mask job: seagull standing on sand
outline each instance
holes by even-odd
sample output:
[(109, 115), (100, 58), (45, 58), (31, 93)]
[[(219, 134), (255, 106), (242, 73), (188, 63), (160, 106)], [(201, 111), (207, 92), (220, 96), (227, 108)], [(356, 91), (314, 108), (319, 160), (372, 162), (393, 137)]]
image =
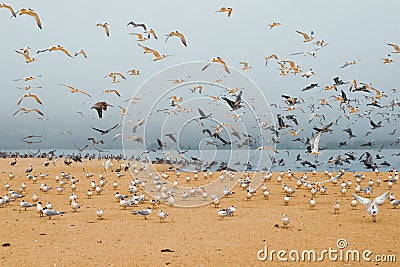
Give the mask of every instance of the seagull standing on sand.
[(66, 213), (64, 212), (62, 212), (46, 208), (45, 206), (42, 210), (42, 213), (48, 217), (50, 220), (51, 218), (51, 217), (59, 215), (62, 215)]
[(288, 223), (289, 225), (290, 221), (286, 214), (283, 214), (282, 220), (283, 228), (288, 228)]
[(103, 210), (99, 208), (100, 209), (97, 209), (96, 213), (98, 221), (99, 220), (103, 219), (102, 216), (103, 218), (104, 211)]
[(27, 208), (37, 206), (34, 204), (32, 204), (23, 200), (20, 200), (20, 206), (26, 211)]
[(146, 221), (147, 219), (147, 215), (148, 217), (151, 213), (151, 208), (149, 207), (146, 209), (142, 210), (132, 211), (132, 214), (136, 215), (140, 215), (144, 217)]
[(169, 214), (165, 212), (164, 212), (161, 210), (159, 210), (158, 215), (159, 220), (160, 218), (160, 222), (164, 222), (167, 217)]

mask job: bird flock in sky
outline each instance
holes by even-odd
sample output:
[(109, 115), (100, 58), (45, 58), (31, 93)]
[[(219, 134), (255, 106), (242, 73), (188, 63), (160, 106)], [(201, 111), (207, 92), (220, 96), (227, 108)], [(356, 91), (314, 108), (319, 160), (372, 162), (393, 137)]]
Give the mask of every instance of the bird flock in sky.
[[(400, 115), (397, 111), (400, 103), (396, 97), (398, 93), (397, 89), (381, 89), (370, 81), (358, 81), (356, 77), (346, 80), (333, 74), (331, 84), (321, 84), (317, 80), (318, 72), (312, 68), (301, 66), (299, 56), (317, 58), (319, 54), (335, 45), (318, 37), (314, 31), (293, 30), (305, 47), (304, 51), (297, 51), (285, 56), (272, 53), (265, 57), (266, 71), (274, 71), (284, 79), (287, 76), (297, 76), (309, 83), (296, 94), (280, 93), (282, 102), (269, 104), (276, 117), (277, 124), (263, 121), (260, 117), (258, 128), (274, 136), (264, 144), (259, 138), (247, 133), (238, 133), (234, 127), (242, 122), (247, 108), (243, 103), (246, 96), (246, 88), (229, 88), (221, 95), (207, 94), (215, 105), (224, 104), (229, 108), (232, 119), (204, 127), (200, 133), (204, 137), (215, 139), (208, 142), (216, 146), (251, 147), (255, 150), (269, 150), (277, 154), (270, 159), (275, 163), (282, 162), (283, 158), (277, 158), (280, 144), (289, 143), (297, 149), (304, 149), (304, 154), (297, 157), (298, 164), (312, 168), (318, 167), (318, 160), (312, 161), (312, 155), (318, 156), (324, 148), (320, 148), (320, 143), (331, 135), (339, 135), (338, 148), (344, 149), (348, 146), (355, 148), (375, 147), (375, 141), (370, 135), (377, 136), (387, 133), (389, 138), (393, 138), (390, 146), (395, 147), (400, 143), (397, 135), (396, 122)], [(184, 107), (189, 94), (204, 96), (211, 89), (199, 84), (194, 86), (188, 85), (181, 96), (175, 95), (167, 102), (167, 106), (159, 110), (170, 116), (179, 116), (184, 113), (193, 113), (200, 116), (200, 120), (213, 119), (213, 115), (202, 107), (190, 108)], [(159, 40), (160, 36), (155, 29), (144, 23), (131, 20), (124, 26), (137, 32), (128, 33), (136, 38), (138, 49), (143, 50), (144, 56), (151, 55), (153, 61), (165, 60), (171, 55), (162, 53), (159, 49), (151, 48), (145, 44), (150, 39)], [(59, 44), (35, 51), (29, 46), (14, 50), (28, 64), (34, 64), (43, 54), (54, 53), (61, 53), (69, 58), (82, 56), (84, 60), (89, 60), (90, 52), (82, 49), (73, 53), (62, 45)], [(16, 117), (33, 113), (43, 120), (48, 120), (45, 113), (41, 108), (46, 105), (37, 93), (25, 92), (17, 102), (18, 108), (12, 115)], [(13, 20), (23, 15), (32, 17), (40, 30), (45, 30), (41, 22), (40, 14), (29, 8), (22, 8), (18, 11), (9, 5), (1, 3), (0, 8), (8, 9)], [(116, 105), (103, 101), (92, 101), (90, 109), (95, 110), (99, 119), (103, 119), (109, 108), (120, 107), (122, 118), (131, 115), (123, 104)], [(173, 45), (182, 45), (183, 49), (191, 47), (187, 37), (195, 33), (182, 33), (177, 29), (164, 34), (165, 42), (178, 41)], [(148, 117), (139, 119), (126, 134), (116, 133), (114, 140), (120, 137), (126, 140), (140, 143), (144, 137), (136, 134), (136, 129), (142, 126)], [(375, 159), (369, 150), (358, 159), (369, 169), (374, 169), (380, 166), (391, 166), (388, 161), (381, 162), (378, 154)], [(389, 42), (381, 44), (388, 46), (388, 54), (380, 59), (383, 65), (396, 65), (396, 58), (400, 53), (399, 45)], [(226, 76), (232, 75), (229, 65), (221, 56), (216, 56), (206, 62), (200, 71), (209, 71), (211, 64), (223, 67)], [(328, 162), (336, 165), (351, 164), (356, 158), (354, 150), (346, 153), (332, 156)], [(111, 71), (104, 77), (110, 80), (112, 85), (116, 85), (128, 79), (123, 72)], [(73, 94), (80, 94), (92, 99), (95, 95), (72, 85), (66, 84), (60, 81), (59, 85), (65, 87)], [(106, 38), (112, 37), (112, 29), (109, 22), (93, 22), (93, 26), (103, 30)], [(266, 34), (282, 29), (286, 24), (276, 21), (265, 24)], [(24, 90), (29, 91), (36, 89), (28, 83), (42, 76), (38, 75), (15, 79), (25, 83)], [(107, 129), (101, 129), (92, 125), (91, 129), (104, 135), (119, 128), (120, 124), (110, 123), (111, 127)], [(359, 59), (350, 59), (337, 69), (349, 69), (364, 62)], [(232, 7), (222, 7), (213, 14), (225, 14), (228, 21), (234, 14)], [(112, 94), (119, 99), (124, 95), (117, 89), (103, 89), (99, 97)], [(242, 71), (251, 71), (254, 67), (248, 61), (241, 60), (236, 62)], [(170, 77), (173, 85), (191, 82), (190, 77)], [(105, 143), (101, 140), (97, 141), (95, 137), (90, 136), (86, 138), (94, 148)], [(144, 95), (124, 101), (132, 104), (147, 99)], [(32, 141), (28, 135), (20, 140), (30, 145), (41, 142), (40, 140)], [(141, 76), (140, 70), (132, 69), (125, 72), (132, 76)], [(32, 108), (22, 105), (32, 100), (37, 105)], [(361, 125), (368, 123), (370, 129), (360, 131)], [(165, 140), (160, 137), (159, 148), (165, 147)], [(73, 134), (73, 130), (65, 130), (62, 134)], [(212, 82), (222, 84), (225, 78)], [(78, 111), (80, 115), (85, 116), (85, 111)], [(311, 135), (304, 129), (312, 129)], [(353, 140), (361, 140), (353, 144)], [(129, 119), (128, 124), (134, 121)]]

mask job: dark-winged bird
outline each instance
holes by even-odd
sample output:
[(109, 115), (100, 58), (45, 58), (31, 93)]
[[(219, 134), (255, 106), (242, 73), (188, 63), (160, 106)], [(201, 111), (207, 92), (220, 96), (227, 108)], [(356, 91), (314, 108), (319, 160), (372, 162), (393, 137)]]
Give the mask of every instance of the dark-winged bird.
[(233, 110), (237, 110), (242, 107), (241, 102), (242, 91), (240, 91), (240, 92), (237, 96), (235, 100), (236, 101), (233, 101), (225, 97), (222, 97), (223, 101), (224, 99), (232, 109)]
[(91, 128), (95, 130), (100, 132), (102, 136), (103, 135), (109, 133), (110, 131), (118, 127), (119, 126), (118, 122), (116, 125), (108, 129), (104, 130), (92, 127)]
[(103, 111), (106, 111), (108, 106), (113, 107), (113, 106), (109, 104), (104, 101), (100, 102), (98, 102), (94, 104), (91, 108), (92, 109), (96, 109), (96, 110), (98, 114), (99, 118), (102, 118), (102, 115)]

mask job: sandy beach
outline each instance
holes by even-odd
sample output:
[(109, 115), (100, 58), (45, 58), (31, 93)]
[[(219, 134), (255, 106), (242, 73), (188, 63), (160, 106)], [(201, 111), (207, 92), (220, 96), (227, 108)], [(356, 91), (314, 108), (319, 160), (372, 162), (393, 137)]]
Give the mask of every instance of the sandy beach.
[[(0, 261), (2, 266), (160, 266), (168, 265), (175, 266), (228, 266), (283, 265), (276, 253), (262, 262), (259, 258), (264, 255), (260, 250), (284, 250), (288, 253), (293, 250), (300, 252), (300, 259), (303, 250), (315, 250), (318, 259), (323, 250), (334, 249), (339, 251), (358, 250), (361, 254), (360, 262), (350, 260), (330, 259), (326, 253), (321, 262), (293, 262), (287, 254), (282, 256), (288, 260), (284, 265), (306, 266), (316, 266), (322, 263), (326, 266), (362, 266), (367, 265), (394, 266), (395, 263), (375, 261), (377, 256), (386, 256), (384, 260), (390, 260), (391, 255), (400, 256), (398, 225), (400, 218), (400, 208), (394, 209), (386, 199), (375, 222), (366, 214), (365, 206), (359, 203), (355, 211), (350, 205), (356, 182), (352, 173), (345, 173), (336, 186), (329, 183), (323, 184), (329, 189), (325, 195), (318, 192), (315, 197), (316, 205), (312, 210), (309, 205), (312, 193), (304, 187), (297, 189), (296, 180), (283, 175), (281, 184), (277, 182), (278, 173), (273, 173), (271, 179), (265, 182), (271, 193), (266, 200), (260, 187), (250, 200), (246, 200), (246, 191), (237, 186), (232, 190), (236, 193), (227, 198), (221, 198), (220, 208), (227, 208), (235, 204), (237, 210), (232, 217), (220, 218), (215, 207), (210, 203), (201, 207), (191, 208), (171, 207), (164, 203), (155, 208), (146, 221), (142, 216), (133, 215), (132, 211), (150, 207), (151, 196), (146, 196), (146, 201), (136, 207), (121, 208), (114, 196), (117, 191), (129, 195), (128, 186), (132, 179), (130, 173), (121, 171), (122, 177), (111, 171), (104, 173), (102, 161), (96, 160), (65, 166), (61, 159), (55, 165), (44, 166), (45, 159), (18, 159), (16, 166), (10, 166), (11, 159), (0, 159), (0, 195), (9, 194), (10, 189), (15, 190), (25, 182), (24, 200), (32, 203), (32, 196), (35, 191), (41, 203), (51, 202), (55, 210), (67, 212), (62, 216), (40, 218), (34, 207), (26, 210), (20, 207), (18, 199), (0, 209), (0, 216), (2, 223), (0, 239)], [(371, 200), (387, 191), (395, 194), (397, 200), (400, 196), (398, 183), (390, 189), (384, 181), (390, 173), (364, 173), (367, 177), (360, 182), (363, 189), (371, 178), (374, 182)], [(74, 213), (67, 198), (72, 192), (70, 181), (66, 180), (65, 190), (59, 194), (56, 189), (60, 182), (55, 180), (63, 171), (78, 180), (76, 191), (80, 208)], [(86, 195), (92, 180), (99, 184), (99, 174), (103, 175), (106, 183), (101, 194), (94, 193), (90, 200)], [(284, 206), (282, 182), (296, 190), (288, 205)], [(186, 184), (185, 173), (178, 178), (180, 185), (195, 187), (207, 182), (201, 175), (198, 180)], [(25, 170), (33, 165), (32, 175), (39, 176), (35, 184), (27, 178)], [(325, 173), (320, 172), (315, 175), (309, 174), (309, 180), (321, 181), (326, 179)], [(353, 181), (344, 196), (340, 193), (342, 181)], [(162, 224), (156, 215), (160, 209), (170, 214)], [(291, 219), (287, 229), (283, 227), (281, 219), (284, 213)], [(52, 188), (47, 194), (39, 190), (41, 182)], [(364, 250), (372, 251), (368, 258), (376, 262), (369, 262), (361, 257)], [(98, 220), (95, 211), (100, 208), (104, 210), (104, 219)], [(337, 200), (340, 205), (339, 214), (334, 214), (333, 205)], [(348, 245), (339, 250), (337, 242), (340, 238)], [(86, 178), (85, 172), (93, 173), (94, 177)], [(375, 184), (378, 176), (382, 181), (379, 187)], [(114, 170), (121, 163), (113, 160)], [(168, 180), (173, 181), (177, 178), (171, 173)], [(39, 173), (47, 173), (48, 177), (40, 178)], [(114, 189), (112, 184), (116, 180), (119, 188)], [(216, 172), (211, 179), (219, 178)], [(302, 173), (295, 173), (296, 177), (301, 177)], [(10, 173), (14, 173), (14, 178), (9, 178)], [(6, 190), (6, 183), (11, 187)], [(296, 254), (292, 252), (292, 260)]]

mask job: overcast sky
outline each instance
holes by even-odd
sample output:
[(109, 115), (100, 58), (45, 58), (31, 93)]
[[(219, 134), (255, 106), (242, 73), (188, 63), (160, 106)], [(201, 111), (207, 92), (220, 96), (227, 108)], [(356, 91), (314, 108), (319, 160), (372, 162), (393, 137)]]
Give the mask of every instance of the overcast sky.
[[(399, 88), (400, 54), (392, 54), (393, 63), (383, 64), (382, 59), (395, 50), (386, 43), (400, 44), (398, 11), (400, 7), (400, 1), (214, 1), (127, 1), (109, 2), (89, 1), (7, 1), (14, 9), (31, 8), (39, 14), (43, 29), (38, 28), (33, 18), (26, 15), (10, 18), (10, 12), (4, 8), (0, 9), (0, 16), (2, 43), (0, 53), (2, 68), (0, 79), (2, 90), (1, 107), (0, 150), (61, 147), (83, 146), (90, 142), (85, 139), (92, 137), (106, 141), (104, 147), (121, 147), (121, 140), (112, 141), (114, 135), (121, 132), (122, 128), (115, 129), (109, 135), (101, 136), (90, 127), (105, 129), (122, 122), (120, 106), (127, 106), (127, 101), (147, 78), (168, 67), (191, 61), (207, 61), (216, 56), (221, 56), (230, 67), (241, 69), (240, 61), (247, 61), (253, 68), (244, 72), (259, 87), (269, 103), (285, 106), (280, 95), (284, 94), (303, 98), (307, 101), (300, 106), (306, 113), (295, 111), (302, 123), (294, 129), (303, 128), (302, 137), (311, 136), (311, 126), (322, 126), (308, 124), (309, 112), (306, 106), (323, 97), (327, 99), (343, 90), (352, 98), (363, 99), (362, 94), (350, 94), (347, 84), (338, 91), (320, 92), (323, 87), (332, 84), (332, 79), (337, 76), (346, 81), (355, 80), (371, 84), (390, 96), (380, 100), (383, 105), (398, 99), (398, 93), (392, 93), (390, 89)], [(158, 40), (151, 39), (140, 44), (172, 56), (156, 62), (137, 45), (136, 38), (128, 33), (143, 33), (142, 29), (126, 25), (132, 20), (154, 29), (158, 35)], [(279, 60), (293, 60), (307, 72), (310, 68), (317, 74), (307, 79), (298, 75), (280, 76), (276, 61), (271, 59), (266, 67), (264, 58), (272, 53), (278, 54)], [(317, 51), (316, 58), (302, 55), (290, 56), (291, 53), (307, 51), (317, 47), (311, 43), (304, 43), (302, 36), (295, 31), (315, 32), (315, 40), (324, 40), (329, 44)], [(396, 138), (387, 134), (395, 128), (395, 121), (390, 119), (382, 129), (376, 130), (364, 140), (374, 140)], [(34, 54), (39, 51), (60, 44), (72, 53), (84, 49), (88, 55), (87, 60), (81, 56), (70, 58), (58, 51)], [(97, 101), (106, 101), (114, 106), (105, 111), (103, 120), (90, 107)], [(364, 141), (363, 134), (371, 129), (368, 118), (360, 119), (353, 131)], [(334, 100), (330, 98), (334, 105), (332, 109), (320, 109), (328, 118), (326, 123), (343, 113)], [(13, 51), (27, 46), (31, 47), (31, 54), (38, 62), (25, 63), (24, 58)], [(189, 47), (184, 47), (175, 36), (164, 43), (165, 34), (177, 30), (185, 35)], [(45, 114), (42, 121), (36, 113), (11, 115), (21, 107), (38, 108)], [(349, 125), (356, 117), (349, 121), (343, 121), (335, 130), (334, 140), (346, 140), (347, 134), (340, 130)], [(103, 78), (110, 72), (121, 72), (128, 78), (117, 84), (112, 84), (110, 78)], [(27, 145), (19, 139), (28, 135), (43, 135), (40, 144)], [(38, 95), (44, 105), (36, 104), (33, 99), (24, 99), (18, 107), (17, 103), (22, 95), (29, 92)], [(90, 98), (82, 94), (72, 94), (60, 84), (72, 85), (91, 94)], [(109, 22), (110, 38), (95, 24)], [(233, 8), (232, 15), (228, 18), (226, 13), (213, 13), (224, 6)], [(321, 87), (308, 92), (301, 92), (302, 88), (312, 83), (318, 83)], [(28, 83), (13, 80), (36, 75), (42, 76)], [(358, 64), (341, 69), (344, 62), (353, 60), (361, 60)], [(140, 69), (141, 76), (130, 76), (126, 73), (131, 69)], [(371, 114), (372, 120), (379, 121), (385, 119), (374, 110)], [(121, 94), (121, 98), (111, 93), (102, 93), (107, 89), (117, 89)], [(269, 30), (268, 24), (279, 21), (282, 25)], [(27, 85), (43, 87), (27, 90), (17, 89)], [(287, 114), (284, 109), (276, 110), (272, 108), (272, 112)], [(367, 106), (360, 104), (360, 112), (364, 112)], [(73, 133), (61, 134), (68, 129)], [(169, 77), (173, 80), (186, 77)], [(146, 100), (150, 106), (153, 100)]]

